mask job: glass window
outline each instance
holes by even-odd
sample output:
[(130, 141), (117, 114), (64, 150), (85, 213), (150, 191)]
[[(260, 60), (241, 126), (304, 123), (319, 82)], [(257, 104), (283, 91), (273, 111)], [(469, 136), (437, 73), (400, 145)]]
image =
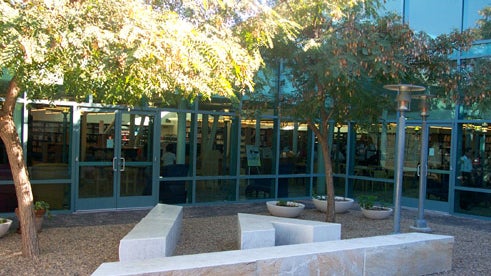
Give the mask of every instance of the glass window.
[(281, 152), (279, 166), (279, 174), (291, 174), (306, 173), (306, 166), (308, 147), (308, 131), (307, 124), (300, 123), (293, 121), (282, 121), (280, 125), (280, 146)]
[(451, 150), (451, 128), (442, 126), (443, 127), (431, 126), (429, 129), (429, 140), (428, 165), (429, 169), (446, 170), (450, 170), (450, 164), (451, 156), (450, 158)]
[(182, 113), (163, 111), (161, 113), (161, 128), (160, 137), (161, 151), (160, 153), (161, 167), (174, 164), (189, 164), (189, 158), (191, 129), (189, 121), (186, 118), (186, 113)]
[(486, 84), (489, 80), (489, 69), (491, 65), (491, 58), (475, 58), (473, 59), (466, 59), (462, 61), (464, 71), (472, 73), (472, 82), (467, 82), (465, 86), (462, 87), (462, 93), (463, 95), (462, 104), (464, 108), (461, 112), (462, 119), (480, 119), (484, 118), (483, 115), (489, 115), (489, 111), (487, 114), (483, 114), (483, 110), (488, 110), (487, 106), (484, 105), (484, 101), (480, 100), (482, 96), (482, 89), (486, 89)]
[(231, 100), (231, 99), (225, 97), (219, 96), (213, 96), (210, 98), (199, 97), (198, 109), (201, 111), (225, 112), (230, 112), (228, 111), (233, 110), (233, 106)]
[(197, 167), (199, 168), (198, 175), (208, 176), (227, 175), (230, 168), (229, 164), (230, 148), (230, 144), (227, 139), (230, 137), (231, 117), (226, 116), (202, 114), (198, 116), (198, 129), (197, 138), (199, 146), (198, 156), (199, 160)]
[(122, 113), (122, 128), (121, 132), (122, 144), (121, 154), (125, 161), (124, 169), (120, 173), (120, 187), (119, 191), (121, 196), (132, 196), (151, 195), (152, 187), (152, 162), (154, 154), (153, 145), (154, 114)]
[[(113, 180), (114, 173), (111, 161), (113, 160), (114, 155), (115, 127), (114, 129), (115, 115), (114, 111), (102, 112), (84, 112), (81, 113), (80, 134), (80, 165), (78, 188), (78, 198), (105, 197), (111, 197), (114, 191)], [(134, 134), (132, 139), (127, 128), (125, 128), (124, 135), (120, 135), (122, 143), (129, 143), (130, 139), (134, 141)], [(137, 150), (129, 148), (124, 151), (125, 158), (132, 159), (136, 157)], [(101, 166), (95, 164), (107, 163)]]
[[(32, 187), (34, 200), (43, 200), (49, 203), (51, 209), (69, 209), (70, 196), (70, 169), (69, 164), (71, 133), (72, 126), (71, 121), (71, 108), (60, 106), (55, 107), (47, 105), (38, 104), (33, 106), (29, 111), (28, 130), (27, 157), (27, 161), (30, 179), (37, 183), (32, 183)], [(63, 179), (68, 180), (64, 183), (51, 183), (54, 179), (58, 180)]]
[[(29, 110), (27, 156), (27, 162), (30, 167), (50, 164), (68, 167), (68, 163), (70, 150), (71, 120), (71, 109), (68, 107), (51, 107), (47, 105), (37, 105)], [(66, 168), (54, 178), (68, 178), (68, 171)], [(30, 177), (37, 178), (36, 172)]]
[(333, 142), (331, 148), (331, 159), (334, 173), (344, 174), (346, 169), (347, 151), (347, 136), (348, 126), (339, 124), (335, 126), (334, 133), (334, 137)]
[(12, 184), (0, 184), (0, 213), (7, 212), (14, 212), (15, 208), (17, 207), (17, 199), (16, 195), (15, 186)]
[(253, 174), (249, 172), (253, 170), (258, 174), (275, 174), (276, 146), (276, 138), (277, 136), (274, 130), (275, 121), (273, 119), (265, 118), (261, 118), (259, 122), (255, 119), (243, 119), (241, 125), (242, 125), (240, 143), (240, 150), (241, 174)]
[[(489, 43), (477, 43), (473, 45), (472, 46), (468, 51), (464, 52), (462, 52), (462, 58), (465, 59), (469, 59), (479, 57), (487, 57), (491, 56), (491, 43), (487, 42)], [(490, 61), (488, 57), (487, 59), (482, 58), (477, 61), (482, 62)], [(464, 60), (463, 62), (464, 66), (465, 64), (469, 64), (469, 60)], [(488, 66), (484, 62), (483, 66)]]
[[(437, 120), (442, 121), (446, 121), (455, 118), (455, 103), (447, 98), (441, 97), (443, 98), (437, 98), (435, 97), (429, 100), (429, 115), (428, 120), (437, 121)], [(411, 101), (411, 110), (406, 113), (406, 117), (413, 120), (421, 120), (421, 111), (422, 111), (421, 107), (422, 103), (420, 99), (413, 98)]]
[(458, 162), (458, 177), (457, 186), (464, 186), (469, 187), (491, 189), (491, 168), (490, 164), (491, 152), (491, 140), (489, 136), (490, 129), (487, 122), (479, 124), (478, 123), (470, 124), (461, 124), (461, 145), (459, 149), (461, 152)]
[(275, 180), (273, 176), (257, 178), (256, 175), (264, 174), (268, 175), (275, 174), (275, 166), (277, 144), (276, 139), (277, 136), (274, 130), (275, 120), (270, 118), (245, 118), (241, 120), (240, 143), (240, 162), (241, 174), (249, 175), (252, 177), (240, 183), (240, 197), (253, 198), (273, 198), (275, 195)]
[[(346, 163), (349, 158), (347, 145), (348, 139), (348, 125), (338, 124), (330, 124), (330, 132), (331, 138), (328, 138), (329, 141), (333, 140), (329, 146), (331, 157), (331, 161), (333, 173), (338, 174), (342, 174), (346, 173)], [(324, 160), (322, 152), (322, 148), (318, 140), (318, 136), (315, 135), (313, 145), (313, 169), (314, 173), (324, 172)], [(306, 158), (308, 165), (311, 161), (311, 150), (312, 146), (307, 145), (310, 143), (307, 143), (306, 146), (307, 154)], [(310, 140), (309, 131), (306, 134), (306, 140)]]
[(10, 167), (10, 165), (3, 141), (0, 138), (0, 181), (5, 180), (12, 180), (12, 175)]
[(379, 162), (378, 153), (378, 147), (377, 134), (370, 133), (362, 133), (357, 136), (355, 152), (355, 164), (361, 166), (378, 166)]
[[(0, 212), (14, 212), (14, 210), (17, 206), (17, 201), (15, 187), (13, 184), (0, 184)], [(0, 181), (5, 181), (12, 182), (12, 174), (10, 168), (10, 166), (5, 148), (3, 141), (0, 138)]]
[(303, 174), (307, 173), (307, 162), (309, 143), (309, 136), (308, 128), (306, 123), (300, 123), (296, 121), (284, 120), (280, 124), (280, 146), (281, 152), (278, 167), (278, 172), (279, 176), (278, 183), (278, 197), (282, 198), (296, 196), (303, 196), (308, 195), (309, 189), (309, 183), (308, 179), (282, 175)]
[[(167, 204), (178, 204), (189, 203), (192, 197), (191, 192), (192, 190), (190, 186), (191, 181), (179, 180), (175, 181), (167, 179), (160, 182), (159, 197), (159, 202)], [(172, 171), (172, 175), (169, 177), (177, 177), (184, 176), (187, 172), (187, 168), (183, 165), (173, 165), (175, 166)], [(197, 194), (201, 194), (199, 191)], [(207, 195), (206, 193), (203, 194)]]
[(487, 193), (468, 191), (458, 191), (458, 189), (455, 193), (455, 211), (459, 213), (488, 217), (491, 217), (491, 207), (490, 203), (491, 193)]
[[(114, 147), (114, 121), (115, 123), (114, 112), (83, 112), (81, 115), (81, 124), (80, 139), (81, 143), (80, 148), (80, 162), (90, 162), (95, 161), (99, 162), (104, 161), (111, 161), (114, 155), (113, 153)], [(127, 143), (130, 138), (127, 128), (121, 138), (123, 143)], [(127, 153), (128, 157), (130, 155), (128, 151)]]
[(388, 201), (392, 192), (392, 183), (390, 183), (393, 178), (395, 150), (394, 148), (395, 142), (395, 124), (375, 124), (368, 126), (356, 126), (355, 143), (353, 147), (354, 166), (352, 173), (356, 178), (351, 181), (352, 191), (355, 195), (371, 193), (377, 195), (381, 200)]
[[(144, 161), (151, 162), (153, 158), (152, 144), (153, 124), (153, 116), (128, 113), (124, 113), (122, 119), (121, 141), (122, 145), (122, 155), (126, 160), (126, 162), (137, 161)], [(108, 146), (108, 141), (106, 141), (106, 146)]]
[[(448, 201), (450, 165), (451, 131), (451, 127), (435, 126), (430, 126), (428, 136), (428, 154), (427, 158), (428, 163), (427, 170), (427, 199), (442, 201)], [(416, 125), (406, 127), (406, 145), (411, 149), (405, 152), (405, 156), (406, 160), (405, 165), (403, 187), (403, 195), (406, 197), (419, 198), (419, 187), (420, 177), (418, 173), (421, 156), (421, 146), (422, 132), (421, 125)]]

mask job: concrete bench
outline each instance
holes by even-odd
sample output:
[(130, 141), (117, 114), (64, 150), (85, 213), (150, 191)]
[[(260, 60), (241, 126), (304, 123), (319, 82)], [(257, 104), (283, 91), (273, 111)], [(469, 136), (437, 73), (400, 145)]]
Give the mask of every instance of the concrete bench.
[(238, 215), (239, 233), (239, 249), (245, 249), (304, 243), (320, 242), (334, 240), (339, 240), (341, 237), (341, 225), (336, 223), (330, 223), (297, 219), (239, 213)]
[(420, 233), (406, 233), (381, 236), (311, 243), (307, 243), (269, 247), (188, 255), (124, 262), (103, 263), (92, 275), (96, 275), (234, 275), (371, 275), (420, 275), (431, 274), (451, 270), (454, 237), (448, 236)]
[(124, 238), (120, 240), (119, 251), (119, 260), (123, 262), (136, 260), (140, 260), (170, 256), (174, 253), (180, 235), (182, 223), (182, 206), (178, 206), (162, 204), (157, 204)]

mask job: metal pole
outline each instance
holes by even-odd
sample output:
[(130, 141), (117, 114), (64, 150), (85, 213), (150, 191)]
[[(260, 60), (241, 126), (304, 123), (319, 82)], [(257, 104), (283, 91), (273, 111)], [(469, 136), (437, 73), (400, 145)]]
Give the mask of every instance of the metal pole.
[(419, 193), (418, 212), (418, 216), (415, 222), (415, 226), (410, 228), (420, 231), (425, 232), (430, 232), (431, 230), (427, 225), (426, 221), (424, 218), (424, 202), (426, 197), (427, 177), (427, 162), (428, 156), (427, 158), (428, 146), (428, 127), (426, 121), (426, 116), (422, 116), (422, 124), (421, 157), (419, 174)]
[(394, 221), (393, 230), (394, 234), (400, 233), (400, 219), (401, 199), (402, 193), (403, 171), (404, 158), (405, 136), (405, 111), (401, 110), (400, 112), (398, 124), (398, 130), (397, 149), (398, 147), (397, 155), (397, 159), (396, 183), (394, 199)]
[(401, 208), (402, 186), (403, 178), (404, 158), (405, 136), (405, 112), (410, 110), (411, 96), (410, 98), (409, 92), (424, 91), (425, 87), (409, 84), (398, 84), (394, 85), (384, 85), (384, 88), (390, 90), (398, 92), (397, 98), (399, 115), (397, 139), (397, 152), (396, 175), (396, 180), (394, 194), (394, 224), (393, 228), (394, 234), (400, 233), (400, 222), (401, 218), (400, 213)]
[(427, 94), (416, 97), (422, 100), (422, 110), (421, 114), (422, 120), (421, 146), (421, 150), (420, 167), (418, 168), (419, 176), (419, 192), (418, 211), (418, 215), (415, 221), (415, 225), (411, 227), (413, 229), (417, 231), (424, 232), (431, 232), (431, 228), (428, 227), (425, 219), (424, 218), (424, 204), (426, 197), (427, 184), (428, 158), (428, 133), (427, 118), (429, 115), (429, 111), (427, 99), (432, 95)]

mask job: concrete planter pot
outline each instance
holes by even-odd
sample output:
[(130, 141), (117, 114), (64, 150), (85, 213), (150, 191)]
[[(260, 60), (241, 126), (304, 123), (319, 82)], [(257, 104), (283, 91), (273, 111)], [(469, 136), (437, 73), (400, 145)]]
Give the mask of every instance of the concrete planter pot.
[(8, 219), (5, 219), (5, 222), (1, 223), (0, 224), (0, 237), (4, 236), (8, 231), (12, 223), (12, 220)]
[[(354, 199), (350, 198), (336, 196), (335, 199), (335, 213), (344, 213), (348, 211), (353, 205), (354, 203)], [(325, 199), (321, 199), (317, 198), (313, 197), (315, 198), (312, 198), (313, 203), (317, 210), (321, 211), (322, 212), (326, 212), (327, 210), (327, 203)]]
[(393, 210), (392, 208), (376, 206), (371, 207), (373, 208), (367, 209), (361, 208), (362, 214), (367, 218), (371, 219), (375, 219), (379, 220), (381, 219), (385, 219), (392, 215)]
[(290, 218), (297, 217), (301, 214), (305, 207), (305, 205), (304, 204), (288, 201), (289, 204), (293, 204), (290, 206), (283, 206), (277, 205), (278, 201), (268, 201), (267, 203), (266, 201), (268, 211), (269, 211), (271, 215), (275, 216), (284, 217)]
[(42, 227), (44, 219), (46, 212), (46, 210), (35, 210), (35, 217), (36, 229), (38, 233), (42, 231)]

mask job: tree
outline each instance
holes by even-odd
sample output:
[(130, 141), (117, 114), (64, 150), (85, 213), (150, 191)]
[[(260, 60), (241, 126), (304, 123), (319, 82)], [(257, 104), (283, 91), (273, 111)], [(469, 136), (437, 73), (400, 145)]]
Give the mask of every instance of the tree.
[[(462, 65), (460, 73), (460, 100), (472, 113), (488, 111), (490, 104), (488, 100), (491, 93), (491, 83), (489, 77), (491, 73), (491, 59), (490, 56), (466, 60)], [(487, 39), (491, 38), (491, 6), (489, 6), (478, 12), (483, 17), (477, 21), (476, 38), (481, 39)]]
[[(23, 256), (34, 257), (40, 253), (34, 222), (32, 190), (24, 158), (23, 150), (13, 119), (14, 108), (20, 93), (26, 93), (29, 99), (56, 99), (67, 96), (77, 100), (83, 100), (90, 94), (96, 102), (133, 106), (145, 101), (164, 102), (174, 98), (176, 94), (181, 98), (194, 99), (198, 94), (206, 98), (215, 94), (235, 98), (246, 90), (254, 90), (253, 76), (262, 62), (259, 47), (268, 46), (276, 32), (290, 33), (294, 26), (286, 22), (281, 22), (274, 11), (254, 1), (201, 1), (140, 1), (136, 0), (26, 1), (0, 1), (0, 65), (2, 76), (11, 76), (0, 112), (0, 136), (5, 145), (16, 190), (22, 230)], [(261, 15), (262, 21), (252, 21), (247, 18)]]
[(423, 33), (415, 33), (395, 15), (380, 16), (377, 12), (381, 9), (378, 1), (366, 1), (343, 7), (341, 17), (335, 17), (324, 1), (308, 0), (304, 1), (284, 1), (274, 9), (302, 27), (295, 40), (289, 40), (285, 43), (275, 43), (275, 47), (265, 55), (270, 63), (282, 61), (290, 74), (294, 91), (282, 94), (282, 112), (289, 110), (289, 115), (306, 122), (317, 137), (321, 148), (326, 176), (327, 208), (326, 221), (335, 222), (333, 173), (328, 138), (329, 123), (339, 123), (354, 121), (362, 125), (378, 121), (382, 109), (393, 108), (393, 97), (384, 97), (383, 85), (395, 83), (412, 83), (430, 86), (449, 97), (455, 97), (458, 86), (459, 76), (452, 66), (449, 56), (454, 50), (467, 49), (473, 37), (470, 33), (454, 33), (433, 38)]
[(481, 39), (489, 39), (491, 36), (491, 6), (489, 6), (478, 12), (483, 17), (477, 21), (478, 27), (478, 32)]

